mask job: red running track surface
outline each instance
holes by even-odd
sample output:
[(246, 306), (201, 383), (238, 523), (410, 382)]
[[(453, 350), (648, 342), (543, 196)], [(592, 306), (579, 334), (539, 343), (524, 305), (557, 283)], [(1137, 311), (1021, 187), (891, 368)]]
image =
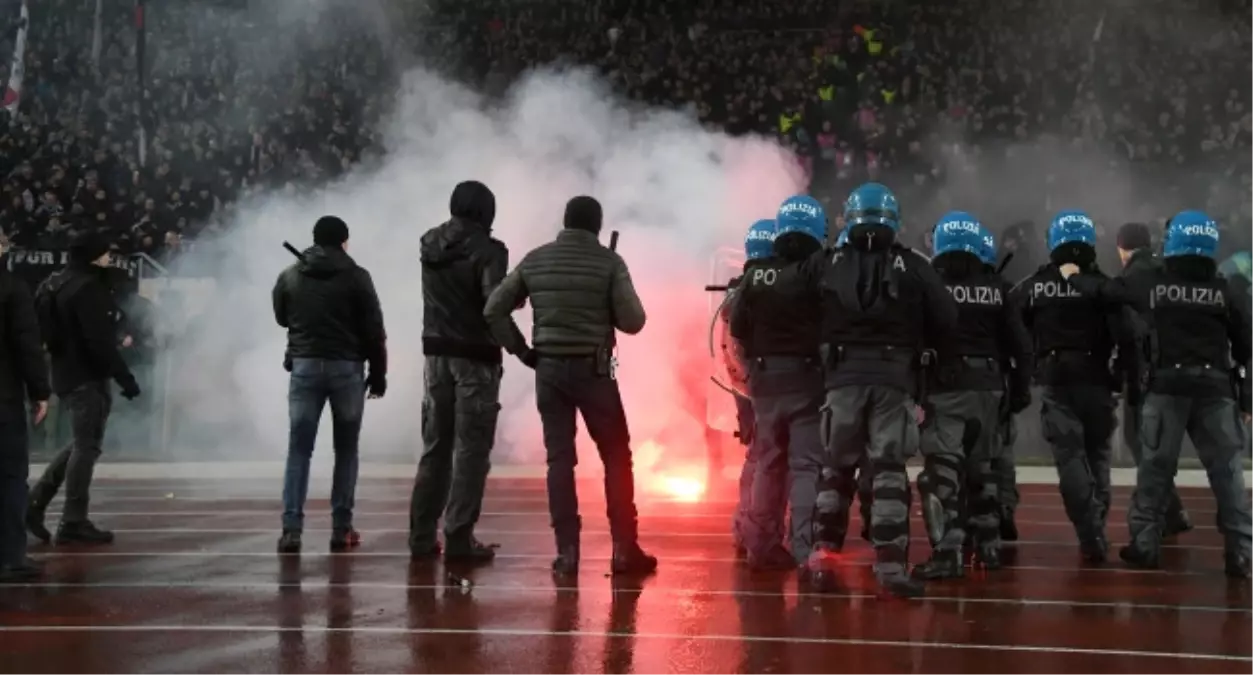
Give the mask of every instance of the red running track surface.
[[(1249, 583), (1229, 582), (1222, 574), (1221, 540), (1213, 527), (1214, 501), (1204, 490), (1183, 491), (1198, 528), (1168, 545), (1162, 571), (1130, 571), (1114, 561), (1100, 569), (1082, 566), (1055, 487), (1026, 485), (1018, 519), (1022, 535), (1010, 569), (928, 586), (928, 598), (915, 601), (877, 601), (867, 567), (870, 549), (858, 539), (849, 551), (844, 593), (818, 597), (798, 591), (794, 573), (751, 574), (734, 558), (729, 531), (733, 503), (641, 504), (642, 543), (661, 560), (659, 574), (643, 581), (606, 577), (610, 546), (599, 488), (583, 485), (583, 568), (579, 579), (556, 583), (548, 571), (553, 552), (542, 481), (492, 480), (478, 535), (501, 546), (496, 562), (476, 570), (452, 570), (473, 582), (469, 590), (451, 582), (441, 563), (411, 563), (406, 552), (408, 482), (362, 479), (355, 522), (364, 537), (361, 548), (349, 554), (328, 554), (329, 519), (327, 499), (309, 500), (304, 553), (298, 556), (276, 555), (280, 484), (276, 481), (99, 481), (93, 500), (93, 517), (118, 533), (115, 545), (99, 548), (31, 547), (48, 565), (42, 583), (0, 588), (0, 672), (546, 672), (550, 673), (859, 672), (1250, 672), (1253, 662), (1253, 616)], [(1109, 533), (1116, 546), (1125, 540), (1126, 489), (1116, 489)], [(926, 556), (926, 543), (915, 538), (914, 560)]]

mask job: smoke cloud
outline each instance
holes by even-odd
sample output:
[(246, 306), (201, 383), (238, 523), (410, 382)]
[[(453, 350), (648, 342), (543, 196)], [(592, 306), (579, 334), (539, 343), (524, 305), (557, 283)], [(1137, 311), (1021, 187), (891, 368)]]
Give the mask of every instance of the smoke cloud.
[[(566, 200), (578, 194), (592, 194), (604, 204), (606, 240), (611, 229), (621, 231), (619, 251), (627, 262), (650, 319), (640, 336), (621, 338), (619, 379), (636, 448), (654, 440), (670, 459), (704, 463), (704, 393), (708, 375), (706, 353), (711, 261), (720, 245), (739, 247), (751, 221), (772, 215), (781, 201), (802, 188), (793, 159), (771, 142), (712, 134), (684, 113), (637, 109), (621, 103), (593, 74), (579, 70), (541, 70), (522, 79), (503, 100), (493, 101), (419, 68), (402, 77), (395, 110), (386, 126), (388, 154), (383, 162), (309, 195), (265, 194), (243, 208), (213, 255), (216, 289), (184, 309), (197, 317), (187, 324), (169, 386), (171, 410), (166, 443), (170, 453), (277, 459), (285, 454), (287, 437), (286, 374), (281, 367), (286, 336), (273, 320), (270, 292), (279, 273), (294, 260), (280, 245), (287, 239), (300, 249), (309, 244), (312, 224), (322, 214), (344, 217), (352, 230), (348, 253), (371, 272), (385, 311), (391, 361), (388, 396), (367, 405), (361, 446), (364, 459), (414, 457), (420, 450), (422, 375), (419, 237), (448, 218), (448, 197), (457, 181), (483, 180), (497, 195), (498, 213), (492, 234), (509, 245), (511, 268), (529, 250), (555, 237)], [(507, 356), (496, 460), (542, 464), (544, 456), (530, 370)], [(323, 427), (318, 453), (327, 458), (330, 432)], [(529, 336), (530, 309), (514, 315)], [(652, 464), (657, 450), (646, 448), (636, 464)]]

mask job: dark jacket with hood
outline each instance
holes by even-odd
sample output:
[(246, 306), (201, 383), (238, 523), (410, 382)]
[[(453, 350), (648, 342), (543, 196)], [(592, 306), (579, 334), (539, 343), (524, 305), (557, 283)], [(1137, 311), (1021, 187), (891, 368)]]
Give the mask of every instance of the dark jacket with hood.
[(90, 261), (72, 257), (66, 269), (49, 277), (40, 293), (48, 292), (53, 299), (52, 310), (56, 317), (57, 335), (44, 335), (51, 359), (52, 390), (61, 397), (87, 383), (114, 380), (122, 387), (124, 393), (138, 390), (135, 379), (120, 354), (117, 331), (119, 313), (108, 287), (109, 269), (93, 265)]
[(0, 402), (8, 406), (20, 406), (23, 400), (27, 398), (32, 401), (47, 401), (51, 393), (48, 375), (38, 323), (30, 291), (24, 283), (4, 267), (0, 267), (0, 328), (6, 348), (0, 352)]
[(302, 259), (281, 272), (273, 291), (273, 306), (277, 323), (288, 330), (287, 357), (369, 362), (372, 377), (386, 376), (387, 367), (386, 335), (380, 302), (369, 273), (361, 267), (339, 246), (315, 246), (302, 252)]
[(493, 337), (483, 313), (487, 299), (505, 277), (508, 269), (508, 249), (504, 244), (490, 236), (495, 214), (495, 200), (490, 190), (480, 183), (470, 181), (458, 185), (450, 200), (451, 220), (426, 232), (421, 239), (423, 310), (423, 351), (425, 355), (462, 358), (491, 363), (502, 363), (501, 347)]

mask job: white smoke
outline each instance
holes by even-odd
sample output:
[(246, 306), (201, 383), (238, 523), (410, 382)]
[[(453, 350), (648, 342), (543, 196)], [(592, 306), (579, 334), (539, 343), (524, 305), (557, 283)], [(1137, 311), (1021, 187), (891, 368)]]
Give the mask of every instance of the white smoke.
[[(521, 80), (503, 102), (491, 102), (426, 70), (414, 70), (403, 77), (396, 110), (388, 126), (388, 156), (381, 168), (356, 173), (309, 197), (269, 194), (244, 209), (223, 243), (227, 253), (216, 272), (217, 292), (180, 353), (168, 394), (173, 402), (168, 447), (224, 456), (278, 459), (287, 450), (286, 374), (281, 367), (286, 335), (273, 321), (270, 292), (279, 272), (293, 261), (280, 242), (306, 247), (316, 218), (335, 213), (350, 225), (349, 253), (373, 275), (385, 315), (391, 362), (388, 396), (366, 406), (361, 454), (419, 453), (422, 391), (420, 235), (447, 219), (449, 194), (456, 183), (472, 178), (488, 184), (498, 199), (493, 234), (509, 246), (511, 268), (529, 250), (555, 237), (567, 199), (585, 193), (600, 199), (605, 211), (604, 241), (611, 229), (621, 231), (619, 251), (626, 260), (650, 318), (641, 336), (620, 339), (620, 382), (634, 441), (662, 439), (667, 447), (697, 448), (703, 428), (700, 412), (687, 403), (706, 380), (700, 355), (704, 351), (710, 262), (718, 246), (740, 246), (747, 227), (756, 219), (772, 216), (782, 200), (799, 190), (802, 180), (790, 155), (764, 139), (736, 139), (707, 131), (684, 113), (628, 108), (591, 74), (581, 70), (539, 71)], [(497, 456), (542, 464), (543, 454), (530, 371), (507, 355)], [(325, 418), (318, 448), (330, 445), (329, 413)], [(530, 309), (515, 314), (528, 337)]]

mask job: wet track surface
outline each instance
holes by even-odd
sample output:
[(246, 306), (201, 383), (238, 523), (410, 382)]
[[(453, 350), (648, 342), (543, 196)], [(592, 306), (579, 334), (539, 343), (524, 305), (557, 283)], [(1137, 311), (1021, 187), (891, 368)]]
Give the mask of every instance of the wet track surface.
[[(843, 593), (821, 597), (800, 593), (793, 574), (751, 574), (734, 558), (730, 535), (730, 501), (641, 505), (642, 543), (662, 561), (658, 574), (642, 581), (606, 577), (610, 544), (597, 486), (580, 485), (584, 511), (583, 568), (579, 578), (555, 582), (548, 570), (553, 551), (542, 481), (492, 480), (478, 534), (501, 545), (496, 562), (475, 570), (451, 570), (473, 584), (463, 589), (440, 563), (411, 563), (406, 547), (408, 481), (362, 479), (356, 519), (364, 544), (352, 553), (330, 555), (327, 485), (315, 485), (307, 512), (304, 552), (298, 556), (276, 555), (279, 483), (272, 481), (100, 481), (92, 506), (94, 518), (117, 532), (117, 543), (104, 548), (32, 547), (47, 563), (47, 577), (38, 584), (0, 588), (0, 671), (9, 672), (939, 672), (1249, 672), (1253, 665), (1253, 615), (1249, 584), (1230, 582), (1222, 575), (1221, 541), (1213, 526), (1213, 499), (1200, 489), (1183, 491), (1198, 528), (1165, 548), (1163, 571), (1131, 571), (1114, 562), (1097, 569), (1082, 566), (1054, 486), (1025, 486), (1019, 521), (1022, 538), (1010, 569), (928, 586), (928, 598), (907, 602), (876, 601), (867, 567), (871, 550), (858, 539), (847, 553)], [(1126, 488), (1116, 489), (1109, 533), (1116, 546), (1125, 540)], [(926, 556), (926, 542), (915, 540), (914, 560)]]

